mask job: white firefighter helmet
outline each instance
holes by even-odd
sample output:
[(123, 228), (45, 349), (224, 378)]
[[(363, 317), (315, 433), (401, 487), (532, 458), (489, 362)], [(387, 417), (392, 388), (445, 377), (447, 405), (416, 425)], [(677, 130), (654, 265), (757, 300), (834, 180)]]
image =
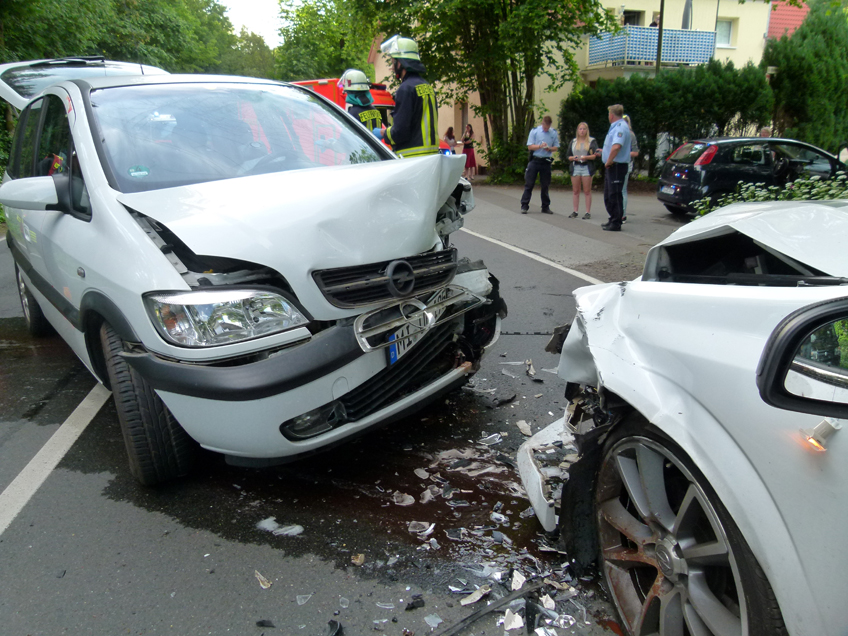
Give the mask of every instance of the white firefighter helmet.
[(364, 72), (357, 69), (347, 69), (341, 77), (339, 82), (339, 86), (344, 92), (353, 91), (370, 91), (370, 83)]
[(381, 43), (381, 51), (395, 59), (403, 59), (420, 60), (417, 43), (414, 40), (396, 35)]

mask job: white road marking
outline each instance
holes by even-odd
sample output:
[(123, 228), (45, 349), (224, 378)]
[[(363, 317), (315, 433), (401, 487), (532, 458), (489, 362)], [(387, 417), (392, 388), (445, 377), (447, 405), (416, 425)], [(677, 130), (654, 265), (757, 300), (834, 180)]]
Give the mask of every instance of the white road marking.
[(538, 255), (507, 243), (472, 231), (465, 228), (461, 228), (462, 231), (478, 238), (488, 241), (505, 248), (562, 271), (570, 275), (581, 279), (593, 284), (601, 284), (605, 282), (573, 269), (564, 266)]
[(26, 466), (0, 495), (0, 536), (4, 532), (19, 513), (37, 491), (111, 395), (110, 391), (98, 383)]

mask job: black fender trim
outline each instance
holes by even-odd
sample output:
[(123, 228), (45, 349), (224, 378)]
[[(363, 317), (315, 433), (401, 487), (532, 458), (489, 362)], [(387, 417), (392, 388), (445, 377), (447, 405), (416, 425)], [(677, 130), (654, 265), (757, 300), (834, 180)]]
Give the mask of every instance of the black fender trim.
[(20, 249), (16, 246), (11, 234), (7, 232), (7, 244), (17, 265), (27, 276), (39, 292), (79, 331), (84, 331), (79, 311), (35, 269)]
[(168, 361), (148, 353), (122, 353), (123, 358), (155, 389), (198, 398), (227, 401), (244, 401), (260, 399), (276, 395), (304, 385), (337, 370), (364, 355), (354, 336), (352, 325), (331, 327), (317, 334), (308, 342), (282, 351), (267, 359), (238, 366), (209, 366)]
[(84, 328), (88, 325), (92, 312), (100, 315), (124, 341), (139, 344), (140, 340), (129, 322), (115, 303), (101, 292), (92, 290), (85, 293), (80, 306), (81, 323)]

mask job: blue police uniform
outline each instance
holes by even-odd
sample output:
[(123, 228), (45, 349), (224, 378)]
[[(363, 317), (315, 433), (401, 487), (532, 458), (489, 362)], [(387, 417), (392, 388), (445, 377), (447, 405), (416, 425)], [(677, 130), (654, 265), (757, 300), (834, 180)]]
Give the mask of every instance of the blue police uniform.
[[(521, 200), (521, 212), (527, 212), (537, 176), (539, 175), (541, 190), (542, 213), (551, 213), (550, 208), (549, 186), (551, 179), (551, 166), (553, 159), (553, 151), (541, 148), (533, 151), (525, 172), (525, 188)], [(558, 150), (558, 133), (552, 127), (545, 131), (542, 125), (530, 131), (526, 146), (537, 145), (544, 141), (549, 149)]]
[[(601, 227), (615, 231), (620, 230), (623, 216), (623, 188), (630, 160), (630, 130), (627, 123), (623, 118), (613, 122), (605, 139), (602, 154), (602, 159), (605, 165), (604, 200), (605, 206), (609, 216), (609, 222)], [(606, 167), (614, 145), (620, 145), (611, 165)]]

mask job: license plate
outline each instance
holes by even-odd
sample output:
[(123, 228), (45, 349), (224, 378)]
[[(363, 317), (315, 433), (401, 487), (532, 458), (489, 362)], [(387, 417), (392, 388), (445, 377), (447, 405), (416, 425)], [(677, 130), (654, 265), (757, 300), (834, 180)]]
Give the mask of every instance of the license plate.
[[(426, 333), (425, 328), (427, 324), (427, 320), (426, 316), (422, 314), (415, 321), (405, 325), (390, 335), (388, 339), (391, 343), (388, 348), (389, 365), (394, 364), (414, 346)], [(427, 302), (427, 306), (440, 302), (448, 296), (447, 287), (435, 293)], [(440, 308), (434, 312), (437, 321), (444, 310)]]
[(662, 186), (661, 188), (661, 192), (666, 194), (673, 195), (674, 193), (674, 186)]

